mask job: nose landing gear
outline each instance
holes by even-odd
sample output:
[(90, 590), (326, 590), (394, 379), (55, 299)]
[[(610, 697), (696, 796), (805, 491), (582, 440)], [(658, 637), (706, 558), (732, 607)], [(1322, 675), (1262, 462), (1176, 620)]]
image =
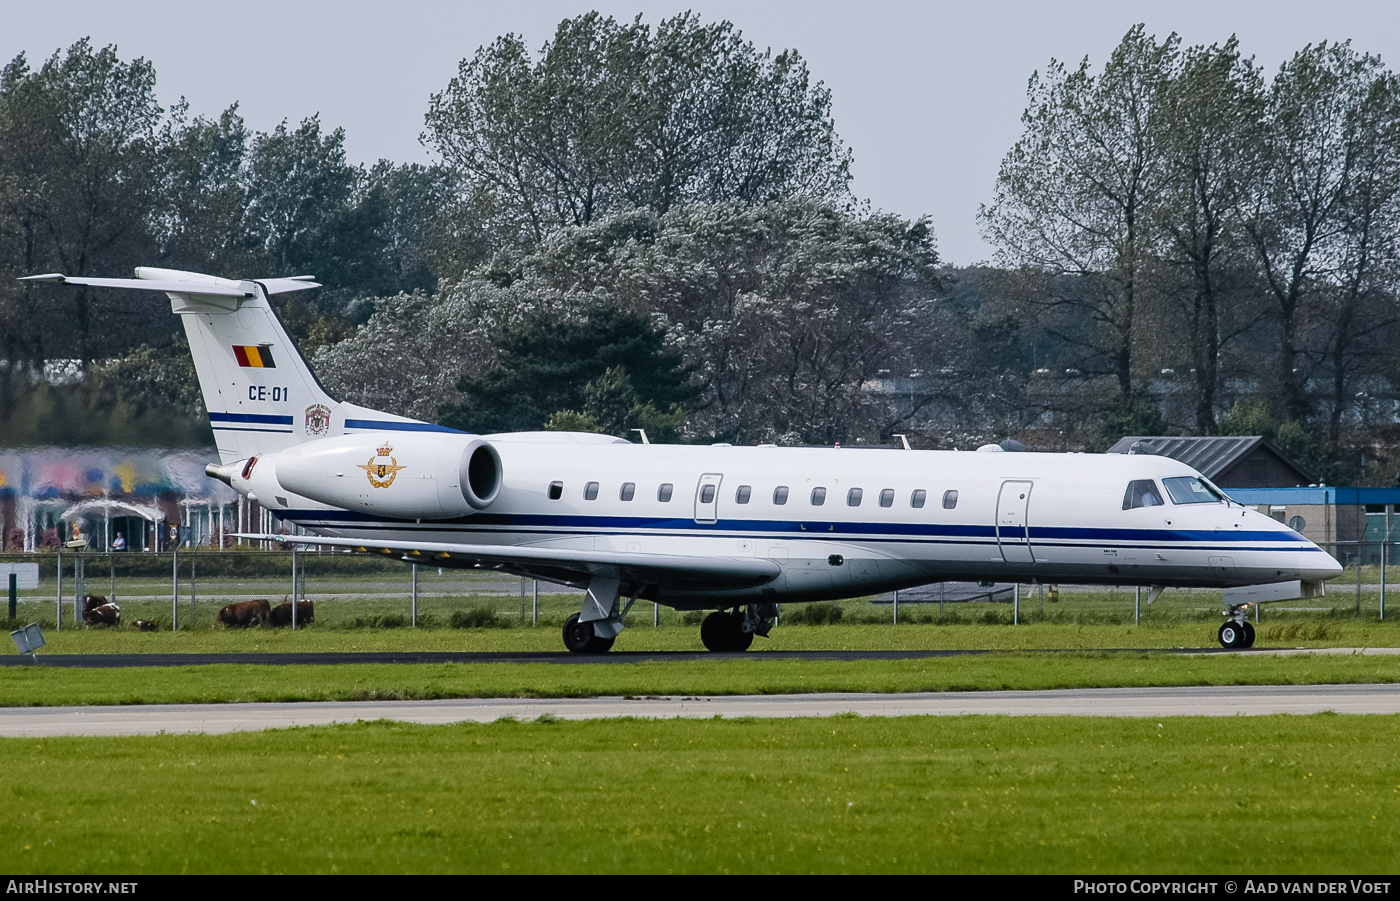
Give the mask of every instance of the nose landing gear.
[(1245, 649), (1254, 646), (1256, 634), (1254, 627), (1243, 617), (1247, 606), (1237, 605), (1232, 605), (1224, 612), (1228, 619), (1219, 629), (1218, 638), (1222, 648)]

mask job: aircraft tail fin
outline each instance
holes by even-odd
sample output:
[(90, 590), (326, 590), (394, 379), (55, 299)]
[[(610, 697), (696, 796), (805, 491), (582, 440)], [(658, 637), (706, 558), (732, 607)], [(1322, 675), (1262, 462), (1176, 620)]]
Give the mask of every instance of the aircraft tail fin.
[(267, 299), (273, 294), (320, 287), (310, 276), (272, 279), (235, 280), (177, 270), (137, 267), (135, 279), (68, 278), (57, 274), (33, 276), (27, 280), (165, 292), (183, 322), (222, 464), (259, 454), (272, 453), (312, 439), (367, 431), (454, 431), (443, 427), (336, 401), (321, 385), (280, 322)]

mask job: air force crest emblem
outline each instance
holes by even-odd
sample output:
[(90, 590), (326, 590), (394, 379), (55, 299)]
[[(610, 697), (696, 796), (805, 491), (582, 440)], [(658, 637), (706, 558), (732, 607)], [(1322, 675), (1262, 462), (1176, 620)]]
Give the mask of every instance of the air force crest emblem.
[(305, 430), (308, 435), (319, 437), (328, 434), (331, 422), (331, 412), (325, 405), (315, 404), (305, 409)]
[(367, 464), (360, 464), (359, 468), (366, 470), (369, 482), (374, 488), (388, 488), (394, 481), (398, 471), (407, 467), (397, 464), (396, 458), (392, 456), (393, 447), (387, 443), (377, 448), (377, 454), (369, 460)]

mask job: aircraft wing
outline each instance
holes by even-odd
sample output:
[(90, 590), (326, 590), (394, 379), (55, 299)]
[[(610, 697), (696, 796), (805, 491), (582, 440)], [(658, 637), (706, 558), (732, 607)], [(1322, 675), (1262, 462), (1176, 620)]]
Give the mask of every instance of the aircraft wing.
[(387, 540), (367, 542), (359, 539), (273, 534), (240, 534), (242, 538), (345, 548), (391, 556), (423, 565), (494, 569), (583, 587), (596, 575), (615, 576), (627, 582), (716, 590), (751, 588), (770, 582), (781, 574), (779, 564), (764, 558), (669, 555), (634, 552), (590, 551), (568, 549)]

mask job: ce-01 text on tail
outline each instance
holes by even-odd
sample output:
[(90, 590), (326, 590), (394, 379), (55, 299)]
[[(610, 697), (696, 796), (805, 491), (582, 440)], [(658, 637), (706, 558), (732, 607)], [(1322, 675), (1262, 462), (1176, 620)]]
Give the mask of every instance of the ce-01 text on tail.
[(1269, 517), (1234, 503), (1200, 474), (1169, 458), (1155, 456), (651, 445), (591, 434), (549, 432), (473, 435), (335, 400), (323, 389), (273, 313), (268, 295), (318, 287), (309, 277), (239, 280), (142, 267), (133, 280), (32, 276), (33, 280), (164, 292), (184, 324), (221, 458), (207, 473), (313, 534), (302, 541), (394, 556), (407, 562), (490, 569), (587, 589), (583, 606), (564, 626), (564, 642), (571, 651), (594, 654), (612, 648), (630, 603), (639, 598), (686, 610), (714, 610), (701, 625), (702, 640), (711, 651), (742, 651), (772, 629), (781, 603), (821, 601), (873, 594), (943, 580), (988, 580), (1224, 589), (1223, 646), (1249, 647), (1255, 635), (1243, 612), (1253, 603), (1317, 595), (1342, 567), (1319, 546)]

